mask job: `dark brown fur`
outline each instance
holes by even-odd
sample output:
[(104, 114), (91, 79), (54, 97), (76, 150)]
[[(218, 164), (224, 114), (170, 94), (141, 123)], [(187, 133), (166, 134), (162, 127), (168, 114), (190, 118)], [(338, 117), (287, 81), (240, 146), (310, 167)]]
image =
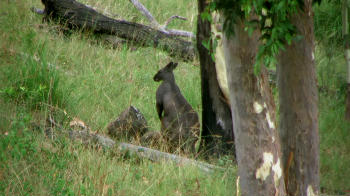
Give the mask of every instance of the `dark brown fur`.
[(179, 88), (175, 82), (175, 78), (173, 72), (177, 65), (177, 63), (170, 62), (169, 64), (160, 70), (158, 72), (154, 77), (154, 81), (162, 81), (161, 85), (158, 88), (156, 94), (156, 106), (158, 115), (162, 125), (161, 129), (164, 134), (172, 145), (177, 148), (180, 147), (182, 150), (194, 152), (195, 150), (195, 144), (198, 139), (199, 135), (199, 127), (200, 127), (198, 115), (184, 97), (181, 93)]

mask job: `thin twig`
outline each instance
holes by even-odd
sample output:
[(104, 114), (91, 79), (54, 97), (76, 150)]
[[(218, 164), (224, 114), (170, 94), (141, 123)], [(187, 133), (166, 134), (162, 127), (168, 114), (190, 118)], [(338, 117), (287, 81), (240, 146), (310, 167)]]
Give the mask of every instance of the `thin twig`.
[(181, 30), (171, 29), (167, 29), (167, 32), (169, 32), (169, 34), (176, 36), (188, 37), (192, 39), (195, 39), (195, 35), (191, 32)]
[(175, 15), (173, 16), (172, 16), (164, 23), (163, 27), (166, 29), (170, 22), (175, 19), (186, 20), (188, 19), (186, 18), (181, 16)]
[(168, 24), (174, 19), (188, 20), (186, 18), (181, 16), (175, 15), (169, 18), (164, 24), (165, 25), (160, 25), (159, 23), (147, 9), (146, 7), (141, 4), (138, 0), (130, 0), (131, 3), (146, 17), (151, 24), (151, 26), (167, 34), (171, 35), (184, 37), (188, 37), (192, 39), (195, 39), (195, 35), (191, 32), (181, 30), (171, 29), (167, 29)]
[(50, 127), (55, 127), (62, 128), (62, 126), (58, 123), (55, 122), (55, 121), (49, 113), (48, 119), (47, 117), (47, 121), (50, 125)]
[(155, 27), (159, 28), (160, 26), (160, 25), (155, 19), (152, 15), (147, 9), (147, 8), (142, 5), (138, 0), (130, 0), (133, 5), (147, 18), (153, 27)]

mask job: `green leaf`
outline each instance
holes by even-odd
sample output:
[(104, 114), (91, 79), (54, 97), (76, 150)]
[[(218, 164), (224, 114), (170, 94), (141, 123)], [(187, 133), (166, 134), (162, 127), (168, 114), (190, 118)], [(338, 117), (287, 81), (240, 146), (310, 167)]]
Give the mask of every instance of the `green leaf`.
[(210, 13), (206, 11), (201, 13), (201, 18), (202, 20), (206, 20), (210, 22), (211, 23), (212, 22), (212, 18)]
[(215, 62), (215, 53), (210, 53), (210, 55), (213, 61)]
[(206, 41), (204, 41), (203, 39), (202, 44), (206, 49), (210, 51), (210, 40)]
[(248, 30), (248, 35), (251, 36), (252, 36), (252, 34), (254, 30), (252, 27), (249, 27)]
[(292, 37), (288, 32), (285, 37), (286, 41), (287, 41), (288, 45), (291, 45), (292, 39)]
[(254, 65), (254, 75), (256, 75), (256, 76), (260, 74), (261, 68), (261, 64), (258, 60)]

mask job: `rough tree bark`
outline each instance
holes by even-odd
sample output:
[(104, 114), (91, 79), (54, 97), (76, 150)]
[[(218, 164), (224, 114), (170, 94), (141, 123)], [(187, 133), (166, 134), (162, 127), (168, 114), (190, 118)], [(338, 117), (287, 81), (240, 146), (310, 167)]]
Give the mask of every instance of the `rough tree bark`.
[(296, 26), (297, 32), (302, 36), (301, 40), (294, 40), (291, 45), (286, 45), (286, 50), (280, 52), (278, 59), (277, 72), (279, 93), (280, 111), (280, 130), (283, 155), (283, 162), (285, 173), (285, 182), (288, 195), (308, 196), (319, 194), (319, 146), (318, 123), (318, 97), (316, 75), (314, 55), (314, 34), (313, 23), (312, 0), (304, 0), (303, 10), (299, 10), (297, 13), (290, 17), (292, 24)]
[(198, 12), (197, 35), (197, 47), (199, 56), (201, 73), (202, 105), (203, 109), (202, 114), (202, 137), (205, 142), (205, 148), (213, 150), (211, 151), (219, 154), (230, 149), (233, 154), (234, 152), (234, 136), (232, 128), (232, 120), (230, 108), (226, 101), (218, 83), (215, 64), (210, 55), (208, 50), (203, 46), (202, 42), (208, 42), (211, 35), (211, 26), (209, 22), (201, 19), (201, 14), (207, 5), (207, 1), (203, 0), (198, 0)]
[(242, 196), (250, 196), (254, 195), (265, 196), (285, 196), (285, 191), (284, 182), (282, 176), (280, 142), (275, 126), (275, 110), (266, 72), (264, 69), (258, 77), (254, 75), (253, 67), (259, 43), (259, 32), (255, 31), (250, 37), (244, 29), (244, 25), (242, 21), (237, 21), (234, 31), (234, 36), (228, 37), (224, 36), (223, 41), (228, 83), (230, 94), (230, 100), (233, 119), (233, 127), (235, 138), (236, 152), (236, 156), (238, 164), (238, 170), (240, 190)]
[(171, 35), (163, 31), (151, 27), (136, 23), (120, 20), (113, 19), (103, 15), (91, 8), (74, 0), (41, 0), (45, 7), (44, 13), (46, 17), (60, 22), (60, 23), (72, 28), (77, 28), (90, 30), (98, 34), (106, 34), (115, 35), (121, 38), (131, 41), (136, 44), (144, 46), (151, 46), (159, 48), (167, 52), (172, 56), (176, 56), (186, 60), (193, 60), (196, 51), (192, 43)]

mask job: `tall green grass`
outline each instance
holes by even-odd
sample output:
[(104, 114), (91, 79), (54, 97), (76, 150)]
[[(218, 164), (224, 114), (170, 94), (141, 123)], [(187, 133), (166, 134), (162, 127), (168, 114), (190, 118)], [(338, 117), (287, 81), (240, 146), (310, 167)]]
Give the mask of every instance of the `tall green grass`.
[(0, 134), (0, 193), (4, 195), (232, 195), (235, 191), (235, 183), (236, 169), (233, 167), (224, 171), (218, 171), (214, 173), (205, 173), (195, 166), (177, 165), (169, 163), (155, 163), (135, 157), (127, 157), (110, 152), (106, 152), (97, 150), (90, 150), (78, 144), (74, 144), (61, 137), (56, 140), (49, 140), (40, 133), (32, 130), (31, 125), (32, 116), (23, 108), (12, 120), (12, 124), (6, 134)]
[(5, 99), (12, 99), (20, 104), (27, 103), (34, 108), (41, 107), (43, 104), (56, 105), (62, 108), (66, 102), (64, 92), (60, 85), (60, 79), (59, 74), (55, 69), (54, 65), (48, 63), (47, 58), (48, 57), (45, 43), (35, 43), (34, 39), (36, 35), (32, 30), (24, 34), (21, 41), (23, 45), (19, 53), (16, 54), (15, 61), (18, 66), (11, 66), (4, 70), (4, 75), (7, 80), (6, 86), (0, 92)]
[[(210, 174), (206, 174), (191, 166), (179, 166), (166, 163), (154, 163), (132, 157), (126, 157), (116, 154), (88, 149), (60, 137), (54, 141), (48, 140), (43, 135), (47, 115), (55, 110), (62, 111), (70, 117), (78, 117), (88, 124), (93, 131), (105, 133), (105, 127), (130, 105), (136, 106), (145, 116), (151, 130), (160, 130), (160, 124), (155, 108), (155, 93), (159, 84), (153, 81), (153, 75), (162, 67), (172, 60), (167, 54), (152, 48), (140, 48), (133, 50), (123, 44), (115, 50), (101, 43), (97, 43), (95, 38), (87, 32), (73, 32), (65, 36), (55, 24), (43, 24), (40, 16), (29, 12), (31, 6), (42, 7), (39, 0), (15, 1), (0, 1), (0, 109), (0, 195), (227, 195), (235, 194), (236, 174), (235, 165), (226, 171)], [(345, 80), (345, 66), (340, 46), (336, 44), (331, 46), (317, 42), (316, 62), (320, 90), (321, 186), (328, 192), (350, 190), (349, 178), (350, 152), (349, 124), (344, 121), (342, 116), (344, 111), (343, 85)], [(186, 17), (189, 21), (175, 21), (171, 23), (170, 28), (182, 29), (194, 32), (196, 27), (197, 2), (184, 0), (174, 1), (161, 0), (157, 1), (141, 1), (161, 24), (171, 15), (180, 15)], [(197, 112), (201, 113), (200, 77), (198, 63), (180, 63), (175, 72), (176, 80), (184, 95)], [(81, 0), (101, 11), (119, 15), (114, 17), (149, 24), (128, 0), (109, 0), (103, 1)], [(328, 13), (334, 14), (336, 5), (322, 7), (322, 12), (315, 13), (316, 35), (329, 35), (336, 26), (338, 35), (338, 26), (333, 24), (327, 26), (331, 21), (324, 22)], [(230, 158), (224, 157), (213, 162), (230, 166)]]
[(321, 175), (321, 186), (327, 192), (340, 194), (350, 189), (350, 181), (345, 179), (349, 178), (350, 166), (350, 158), (349, 154), (350, 144), (350, 123), (345, 121), (344, 117), (345, 111), (346, 73), (345, 60), (341, 48), (337, 48), (329, 55), (326, 54), (328, 49), (320, 44), (317, 51), (318, 55), (317, 61), (319, 90), (320, 94), (319, 111), (320, 115), (319, 119), (320, 135), (320, 145)]
[(316, 57), (319, 91), (319, 97), (320, 101), (319, 105), (320, 119), (319, 117), (320, 137), (321, 187), (325, 192), (339, 194), (343, 194), (350, 189), (350, 181), (348, 180), (350, 171), (350, 133), (350, 123), (344, 120), (346, 83), (346, 66), (344, 57), (342, 32), (341, 12), (341, 1), (338, 0), (332, 1), (325, 0), (319, 5), (314, 6), (315, 14), (315, 33), (317, 42), (316, 53)]
[[(0, 114), (0, 140), (1, 146), (0, 159), (0, 195), (232, 195), (235, 191), (235, 167), (231, 166), (229, 170), (208, 174), (193, 166), (177, 165), (166, 163), (153, 163), (149, 161), (107, 152), (91, 150), (60, 137), (53, 141), (47, 139), (44, 135), (46, 117), (53, 109), (66, 112), (70, 117), (78, 117), (88, 124), (94, 131), (104, 132), (107, 124), (116, 118), (118, 114), (131, 105), (137, 106), (145, 116), (151, 130), (159, 130), (160, 125), (155, 108), (155, 93), (159, 84), (153, 81), (153, 75), (162, 67), (172, 60), (167, 54), (152, 48), (140, 48), (134, 51), (124, 45), (117, 49), (112, 49), (96, 42), (94, 37), (84, 32), (73, 32), (67, 37), (59, 29), (51, 25), (41, 25), (41, 17), (27, 11), (32, 6), (41, 6), (39, 1), (19, 1), (0, 2), (0, 13), (6, 13), (0, 17), (0, 42), (0, 63), (0, 87), (1, 91), (0, 104), (2, 110)], [(181, 62), (175, 73), (177, 82), (185, 96), (196, 110), (200, 113), (200, 88), (199, 67)], [(158, 10), (155, 16), (161, 20), (176, 14), (191, 18), (195, 12), (188, 12), (187, 6), (194, 10), (196, 3), (192, 2), (186, 5), (186, 9), (173, 2), (161, 1), (160, 5), (170, 9), (164, 9), (165, 16)], [(109, 12), (123, 13), (127, 18), (136, 12), (132, 6), (125, 6), (130, 2), (102, 1), (90, 1), (89, 4), (101, 8), (107, 7)], [(185, 29), (192, 31), (195, 23), (178, 21), (171, 24), (175, 28), (181, 28), (186, 22)], [(150, 10), (156, 11), (159, 5), (148, 0)], [(169, 13), (175, 4), (180, 13)]]

